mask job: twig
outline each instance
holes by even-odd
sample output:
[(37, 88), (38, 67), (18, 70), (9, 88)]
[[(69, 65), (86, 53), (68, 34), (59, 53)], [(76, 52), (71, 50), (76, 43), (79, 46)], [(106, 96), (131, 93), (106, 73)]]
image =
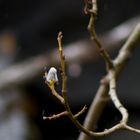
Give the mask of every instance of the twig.
[(140, 130), (138, 129), (136, 129), (127, 125), (124, 125), (124, 128), (130, 131), (140, 134)]
[(100, 53), (103, 57), (105, 60), (107, 67), (108, 68), (112, 68), (113, 66), (113, 64), (109, 55), (107, 51), (103, 48), (101, 43), (96, 33), (95, 29), (94, 25), (95, 27), (95, 21), (97, 13), (97, 4), (96, 0), (92, 0), (92, 6), (90, 12), (90, 18), (88, 26), (88, 28), (91, 38), (95, 43), (98, 48), (99, 48), (100, 52)]
[[(97, 15), (97, 4), (96, 0), (84, 0), (85, 4), (84, 10), (85, 14), (92, 13), (95, 15)], [(91, 6), (92, 8), (93, 9), (90, 8)]]
[[(57, 114), (54, 114), (48, 117), (44, 116), (43, 115), (43, 120), (50, 119), (48, 120), (57, 119), (63, 116), (67, 116), (69, 112), (67, 111), (62, 112)], [(76, 115), (75, 113), (74, 117), (77, 118), (82, 114), (84, 113), (87, 108), (88, 107), (84, 106), (81, 111), (79, 111)]]
[(69, 112), (66, 111), (62, 112), (58, 114), (54, 114), (48, 117), (44, 116), (43, 115), (43, 120), (50, 119), (48, 120), (56, 119), (60, 118), (60, 117), (68, 115), (68, 113)]
[(116, 89), (116, 73), (114, 69), (110, 69), (108, 72), (109, 76), (109, 94), (112, 101), (117, 109), (118, 109), (122, 116), (122, 121), (120, 122), (126, 124), (128, 120), (128, 115), (127, 111), (121, 103), (117, 96)]
[(82, 110), (78, 112), (78, 113), (73, 116), (76, 118), (77, 118), (87, 110), (86, 104), (82, 109)]
[(53, 84), (51, 85), (46, 82), (45, 82), (48, 86), (50, 89), (52, 94), (63, 104), (64, 104), (64, 99), (55, 89)]

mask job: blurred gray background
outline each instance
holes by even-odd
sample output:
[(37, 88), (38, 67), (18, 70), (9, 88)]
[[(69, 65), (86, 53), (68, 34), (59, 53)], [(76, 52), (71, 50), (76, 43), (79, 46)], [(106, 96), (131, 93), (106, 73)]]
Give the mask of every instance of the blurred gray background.
[[(47, 64), (48, 68), (54, 64), (56, 64), (53, 57), (48, 55), (46, 61), (39, 56), (46, 56), (43, 54), (50, 54), (57, 46), (57, 42), (56, 38), (59, 31), (62, 31), (64, 36), (63, 41), (64, 48), (74, 46), (78, 42), (84, 45), (83, 41), (92, 46), (89, 40), (89, 35), (86, 28), (88, 23), (89, 17), (85, 15), (83, 10), (84, 6), (84, 2), (81, 0), (72, 1), (64, 0), (29, 0), (1, 0), (0, 5), (0, 84), (0, 139), (5, 140), (57, 140), (75, 140), (78, 136), (79, 132), (69, 119), (65, 117), (52, 121), (42, 121), (42, 111), (46, 116), (63, 111), (63, 108), (55, 98), (51, 95), (49, 90), (43, 80), (43, 67)], [(67, 67), (68, 79), (68, 95), (70, 103), (74, 112), (78, 111), (85, 104), (89, 107), (91, 102), (94, 97), (100, 83), (100, 79), (106, 74), (105, 65), (101, 57), (95, 56), (97, 52), (78, 58), (79, 60), (75, 59), (74, 61), (68, 63)], [(97, 33), (101, 36), (102, 40), (107, 33), (121, 24), (129, 20), (133, 19), (138, 22), (140, 14), (140, 0), (116, 0), (99, 0), (99, 10), (96, 25)], [(118, 95), (120, 99), (128, 109), (130, 116), (130, 124), (135, 127), (140, 128), (140, 101), (139, 103), (140, 95), (140, 82), (139, 73), (140, 69), (139, 60), (140, 56), (139, 55), (140, 49), (138, 46), (132, 58), (119, 79), (118, 86)], [(99, 131), (118, 122), (121, 118), (120, 114), (114, 107), (110, 101), (101, 117), (100, 122), (97, 127)], [(119, 48), (125, 42), (126, 38), (122, 39), (117, 45), (114, 40), (123, 35), (128, 31), (125, 29), (131, 29), (131, 23), (128, 28), (121, 28), (121, 32), (116, 33), (115, 39), (105, 38), (105, 44), (112, 44), (109, 50), (113, 59), (117, 55)], [(121, 131), (106, 137), (96, 139), (107, 140), (123, 139), (125, 138), (129, 140), (138, 140), (140, 136), (127, 131)], [(68, 53), (71, 57), (74, 53), (82, 52), (80, 47), (77, 49), (68, 49)], [(82, 122), (86, 114), (80, 116), (81, 122)], [(8, 83), (8, 78), (14, 79)], [(57, 91), (61, 91), (59, 87)], [(55, 66), (59, 69), (58, 65)]]

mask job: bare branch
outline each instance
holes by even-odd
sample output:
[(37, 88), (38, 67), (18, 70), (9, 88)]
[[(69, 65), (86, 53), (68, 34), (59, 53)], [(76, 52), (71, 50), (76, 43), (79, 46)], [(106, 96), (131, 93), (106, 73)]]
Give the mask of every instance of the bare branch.
[[(63, 116), (67, 116), (68, 114), (68, 112), (66, 111), (56, 114), (54, 114), (48, 117), (44, 116), (43, 115), (43, 120), (50, 119), (48, 120), (57, 119)], [(84, 106), (81, 111), (79, 111), (76, 115), (75, 113), (74, 117), (77, 118), (86, 111), (87, 107), (85, 106)]]
[(63, 104), (64, 104), (64, 99), (55, 89), (54, 84), (51, 85), (46, 82), (45, 82), (48, 86), (50, 89), (52, 94)]
[(78, 112), (78, 113), (73, 116), (76, 118), (77, 118), (87, 110), (86, 104), (82, 109), (82, 110)]
[(45, 119), (51, 120), (60, 118), (60, 117), (68, 115), (68, 113), (69, 112), (66, 111), (62, 112), (58, 114), (54, 114), (48, 117), (44, 116), (43, 115), (43, 120), (47, 120)]
[[(113, 64), (110, 57), (108, 53), (103, 47), (96, 33), (95, 29), (94, 25), (95, 27), (95, 22), (96, 14), (94, 14), (95, 12), (93, 10), (97, 9), (96, 6), (97, 8), (96, 4), (97, 6), (96, 0), (93, 0), (93, 2), (90, 14), (90, 18), (88, 26), (88, 28), (91, 38), (95, 43), (98, 48), (99, 48), (100, 52), (100, 53), (104, 59), (106, 63), (107, 67), (108, 68), (113, 67)], [(97, 11), (96, 12), (97, 14)]]

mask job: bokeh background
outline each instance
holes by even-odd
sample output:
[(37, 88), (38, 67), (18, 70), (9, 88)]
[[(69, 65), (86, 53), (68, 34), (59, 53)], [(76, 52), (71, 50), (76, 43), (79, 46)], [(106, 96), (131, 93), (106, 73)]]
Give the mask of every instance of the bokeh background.
[[(55, 65), (59, 70), (59, 66), (57, 57), (57, 35), (59, 31), (63, 31), (63, 45), (67, 52), (66, 59), (68, 58), (67, 68), (68, 78), (68, 96), (73, 112), (76, 112), (86, 104), (89, 108), (91, 102), (94, 97), (100, 83), (100, 79), (106, 73), (105, 69), (105, 65), (102, 59), (96, 54), (98, 53), (95, 49), (91, 49), (93, 53), (86, 54), (88, 51), (88, 47), (93, 45), (89, 40), (89, 35), (86, 28), (87, 26), (89, 17), (85, 15), (83, 10), (84, 6), (84, 2), (81, 0), (72, 1), (64, 0), (55, 1), (57, 0), (1, 0), (0, 3), (0, 139), (5, 140), (76, 140), (79, 134), (79, 130), (72, 123), (68, 118), (64, 117), (51, 121), (42, 119), (43, 114), (48, 116), (63, 111), (63, 108), (57, 100), (50, 93), (48, 88), (44, 83), (43, 78), (43, 69), (45, 65), (48, 69)], [(134, 25), (129, 24), (129, 27), (125, 28), (121, 28), (117, 33), (112, 32), (114, 36), (111, 38), (105, 35), (123, 23), (133, 19), (138, 22), (140, 18), (140, 0), (116, 0), (99, 0), (99, 11), (96, 26), (97, 32), (105, 42), (104, 45), (112, 44), (108, 49), (114, 59), (117, 54), (119, 49), (128, 35), (128, 30), (133, 29)], [(140, 68), (139, 61), (140, 57), (139, 56), (140, 48), (137, 47), (132, 58), (120, 77), (118, 84), (118, 95), (120, 99), (128, 109), (130, 114), (130, 124), (135, 127), (140, 128), (140, 104), (139, 100), (140, 82), (139, 74)], [(114, 107), (110, 101), (102, 115), (99, 124), (96, 126), (97, 130), (101, 130), (118, 122), (121, 118), (120, 114)], [(106, 137), (100, 138), (95, 138), (98, 140), (113, 140), (121, 139), (138, 140), (140, 136), (127, 131), (121, 131)], [(79, 118), (82, 123), (86, 114), (86, 113)], [(79, 47), (80, 45), (86, 48), (83, 52), (83, 47)], [(58, 70), (59, 80), (60, 78), (60, 73)], [(119, 40), (118, 44), (114, 41)], [(77, 57), (73, 54), (78, 54)], [(57, 91), (60, 91), (59, 86)]]

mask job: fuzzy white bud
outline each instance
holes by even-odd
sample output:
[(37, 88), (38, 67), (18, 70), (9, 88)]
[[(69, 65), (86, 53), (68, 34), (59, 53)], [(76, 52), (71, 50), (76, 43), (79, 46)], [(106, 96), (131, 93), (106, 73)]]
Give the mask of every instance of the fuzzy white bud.
[(46, 78), (47, 82), (51, 83), (53, 81), (57, 83), (58, 81), (57, 72), (56, 68), (52, 67), (51, 66), (50, 71), (49, 69), (47, 76), (46, 74)]

